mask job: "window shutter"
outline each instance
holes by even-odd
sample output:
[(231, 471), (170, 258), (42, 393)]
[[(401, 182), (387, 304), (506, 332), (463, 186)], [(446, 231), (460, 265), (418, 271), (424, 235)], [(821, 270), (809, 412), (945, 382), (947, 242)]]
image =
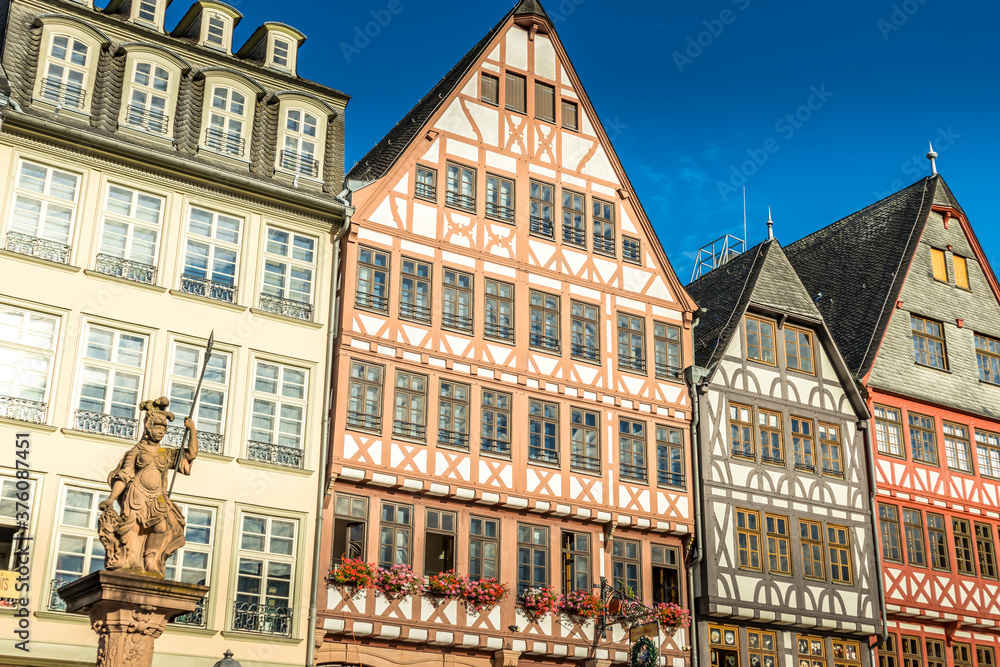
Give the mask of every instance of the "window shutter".
[(966, 258), (954, 254), (953, 258), (956, 281), (956, 286), (965, 289), (970, 289), (967, 262)]
[(564, 101), (562, 103), (562, 123), (564, 128), (574, 130), (578, 130), (578, 105), (572, 102)]
[(535, 114), (537, 118), (551, 122), (555, 121), (554, 87), (536, 81), (535, 98)]
[(499, 82), (498, 78), (483, 73), (481, 83), (482, 88), (481, 95), (482, 101), (495, 105), (498, 104), (498, 94)]
[(506, 75), (506, 108), (522, 113), (526, 113), (526, 81), (524, 77), (508, 72)]
[(931, 251), (932, 259), (933, 277), (937, 280), (944, 282), (948, 282), (948, 276), (944, 251), (932, 248)]

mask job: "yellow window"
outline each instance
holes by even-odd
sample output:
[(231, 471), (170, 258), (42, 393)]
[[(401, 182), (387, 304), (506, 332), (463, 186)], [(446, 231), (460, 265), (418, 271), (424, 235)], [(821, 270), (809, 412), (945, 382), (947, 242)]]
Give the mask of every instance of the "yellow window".
[(966, 258), (954, 254), (953, 258), (956, 282), (956, 286), (966, 290), (970, 289), (967, 262)]
[(944, 282), (948, 282), (945, 254), (942, 250), (932, 248), (931, 251), (933, 275), (936, 280)]

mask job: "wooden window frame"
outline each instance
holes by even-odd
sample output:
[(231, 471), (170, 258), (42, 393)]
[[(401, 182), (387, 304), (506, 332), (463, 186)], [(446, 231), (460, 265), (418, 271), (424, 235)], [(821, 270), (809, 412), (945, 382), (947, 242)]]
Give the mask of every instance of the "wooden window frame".
[[(661, 425), (656, 425), (657, 485), (683, 489), (686, 489), (686, 477), (685, 470), (686, 463), (684, 455), (684, 439), (682, 430)], [(674, 470), (675, 462), (680, 470)]]
[[(484, 315), (484, 338), (513, 345), (515, 341), (515, 288), (513, 284), (498, 280), (485, 278), (484, 299), (485, 310)], [(505, 288), (509, 291), (509, 296), (504, 296), (502, 293)], [(499, 324), (505, 318), (510, 324)]]
[[(562, 240), (564, 244), (584, 249), (587, 247), (587, 238), (586, 199), (584, 194), (562, 187), (561, 195), (562, 229)], [(579, 209), (575, 207), (577, 197), (580, 205)]]
[[(355, 307), (361, 309), (387, 315), (389, 310), (389, 303), (390, 295), (389, 282), (392, 261), (391, 252), (360, 245), (358, 255), (358, 276), (355, 303)], [(367, 281), (371, 284), (367, 291), (363, 291), (360, 287), (362, 281), (361, 277), (363, 270), (370, 270), (371, 278)], [(384, 296), (377, 295), (376, 286), (380, 284), (385, 292)], [(385, 257), (384, 267), (378, 264), (379, 255)], [(370, 253), (370, 259), (365, 260), (365, 253)], [(381, 283), (376, 279), (381, 273)]]
[[(352, 359), (349, 374), (349, 394), (347, 410), (346, 428), (350, 430), (358, 430), (377, 433), (382, 431), (383, 398), (384, 394), (385, 366)], [(359, 387), (361, 400), (367, 409), (369, 389), (375, 389), (376, 399), (376, 409), (372, 414), (367, 411), (361, 412), (351, 410), (352, 404), (355, 397), (355, 387)], [(378, 370), (378, 380), (370, 380), (369, 370)], [(355, 374), (357, 366), (361, 368), (363, 375), (359, 378)]]
[(827, 545), (830, 567), (830, 581), (835, 584), (846, 585), (854, 585), (854, 575), (851, 534), (850, 527), (833, 524), (827, 524), (826, 528), (827, 534)]
[[(433, 273), (433, 267), (432, 263), (403, 256), (400, 260), (400, 290), (398, 304), (399, 318), (427, 325), (431, 324), (431, 305), (433, 297), (432, 287)], [(420, 285), (423, 286), (426, 305), (420, 304)], [(420, 273), (422, 268), (424, 275)]]
[[(485, 214), (487, 218), (509, 224), (515, 223), (516, 185), (514, 179), (487, 172), (486, 181)], [(509, 186), (510, 206), (503, 206), (503, 185)], [(495, 192), (496, 201), (491, 200)]]
[[(802, 328), (786, 325), (783, 334), (785, 344), (786, 368), (810, 375), (816, 375), (815, 342), (813, 332)], [(808, 361), (808, 368), (804, 367), (804, 361)], [(792, 334), (792, 340), (789, 342), (789, 334)], [(794, 358), (796, 365), (791, 365)], [(807, 350), (808, 354), (804, 354), (803, 350)]]
[[(612, 541), (611, 557), (612, 581), (616, 589), (623, 591), (633, 591), (637, 597), (642, 589), (642, 581), (641, 542), (637, 540), (628, 540), (615, 537)], [(629, 554), (630, 547), (634, 552), (634, 556)]]
[(997, 579), (997, 561), (995, 541), (993, 534), (993, 525), (979, 522), (974, 522), (974, 531), (976, 543), (977, 558), (981, 578), (995, 580)]
[(767, 538), (768, 558), (768, 573), (776, 575), (791, 576), (793, 556), (791, 547), (790, 524), (788, 516), (765, 513), (765, 529)]
[[(913, 343), (914, 357), (916, 365), (943, 371), (949, 371), (949, 367), (944, 327), (942, 323), (938, 321), (911, 314), (911, 335)], [(927, 329), (936, 327), (938, 334)], [(940, 359), (940, 366), (933, 362)], [(939, 345), (940, 350), (936, 349)]]
[(952, 254), (953, 264), (953, 269), (955, 276), (955, 286), (965, 291), (971, 292), (970, 277), (968, 267), (968, 258), (956, 254)]
[[(500, 519), (472, 515), (470, 519), (469, 538), (469, 578), (474, 581), (484, 578), (495, 578), (499, 579), (501, 562), (501, 523)], [(490, 523), (495, 525), (495, 536), (487, 535), (486, 528)], [(492, 575), (486, 573), (486, 566), (489, 561), (494, 561)], [(495, 558), (489, 558), (487, 552), (490, 545), (494, 547)], [(474, 555), (474, 544), (479, 544), (481, 551), (481, 556)], [(474, 564), (477, 560), (481, 561), (480, 572), (475, 572), (476, 568)], [(479, 532), (476, 532), (476, 521), (481, 522)]]
[(929, 638), (925, 638), (926, 660), (925, 667), (947, 667), (947, 653), (946, 646), (944, 641)]
[[(529, 290), (529, 347), (542, 352), (555, 355), (561, 355), (561, 296), (536, 290)], [(550, 321), (555, 321), (555, 336), (548, 335)], [(543, 333), (534, 331), (537, 320)], [(555, 308), (549, 307), (550, 299), (555, 304)]]
[(562, 589), (564, 593), (580, 591), (591, 592), (593, 585), (593, 566), (592, 550), (593, 534), (585, 532), (561, 530), (560, 540), (562, 563)]
[(551, 240), (555, 239), (554, 229), (555, 225), (556, 189), (554, 185), (532, 178), (529, 182), (529, 199), (530, 203), (529, 220), (529, 235)]
[[(413, 505), (383, 500), (380, 505), (379, 522), (379, 547), (378, 560), (379, 566), (387, 569), (396, 564), (403, 564), (412, 567), (413, 557), (413, 534), (414, 526), (413, 515), (415, 509)], [(397, 550), (401, 548), (397, 536), (400, 532), (407, 535), (407, 543), (405, 547), (408, 556), (405, 562), (397, 563)], [(392, 557), (391, 562), (383, 559), (382, 551), (387, 545), (392, 551)], [(397, 520), (402, 509), (408, 511), (409, 520), (405, 523)], [(393, 520), (387, 520), (385, 511), (387, 507), (392, 507)], [(386, 530), (391, 530), (392, 541), (385, 541)]]
[(996, 655), (994, 647), (976, 645), (975, 648), (977, 667), (996, 667), (997, 664)]
[(635, 237), (622, 236), (622, 260), (631, 264), (642, 265), (641, 240)]
[(571, 358), (601, 365), (601, 312), (600, 305), (571, 300), (571, 309), (570, 313), (571, 325)]
[[(393, 437), (402, 438), (426, 443), (426, 432), (429, 394), (428, 387), (430, 378), (426, 375), (397, 368), (394, 384), (393, 421)], [(406, 420), (398, 419), (400, 409), (405, 412)], [(420, 407), (414, 409), (414, 399), (421, 399)], [(421, 381), (423, 389), (415, 388), (415, 381)], [(400, 398), (406, 398), (406, 406), (400, 405)], [(414, 421), (414, 416), (421, 418)]]
[(796, 658), (795, 662), (799, 665), (806, 663), (815, 667), (823, 667), (827, 664), (826, 659), (826, 643), (824, 637), (801, 634), (796, 634), (795, 651)]
[[(616, 257), (616, 240), (617, 232), (615, 210), (615, 204), (594, 197), (591, 204), (592, 214), (592, 240), (595, 253), (611, 257)], [(610, 213), (610, 217), (605, 216)]]
[(843, 446), (841, 436), (841, 427), (835, 424), (818, 422), (818, 437), (820, 445), (820, 456), (822, 475), (843, 478), (845, 474), (843, 459)]
[[(893, 407), (874, 404), (873, 415), (875, 423), (875, 434), (876, 446), (878, 453), (902, 459), (906, 458), (906, 439), (902, 417), (902, 409)], [(892, 426), (896, 426), (896, 433), (892, 433)], [(895, 434), (896, 443), (890, 442)], [(885, 416), (878, 416), (881, 410)], [(895, 418), (891, 417), (894, 413)]]
[(979, 475), (985, 478), (1000, 479), (1000, 434), (975, 429), (976, 455)]
[[(746, 359), (772, 366), (777, 366), (776, 334), (777, 325), (774, 320), (764, 317), (754, 315), (747, 313), (745, 317), (744, 329), (746, 348)], [(770, 361), (763, 357), (768, 348), (764, 345), (765, 340), (770, 340), (770, 346), (769, 350), (772, 357)], [(764, 325), (768, 325), (771, 330), (770, 336), (761, 333)], [(751, 333), (757, 336), (757, 343), (752, 345), (750, 339)], [(752, 350), (756, 350), (757, 356), (752, 356)], [(751, 332), (751, 323), (754, 323), (754, 331)]]
[(775, 632), (756, 629), (752, 628), (747, 628), (747, 646), (749, 659), (751, 665), (766, 665), (768, 658), (772, 659), (771, 664), (776, 666), (780, 664), (779, 659), (777, 637)]
[(903, 564), (903, 549), (901, 537), (899, 508), (895, 505), (883, 503), (878, 504), (880, 535), (882, 547), (882, 560), (890, 562)]
[[(577, 102), (562, 99), (560, 107), (561, 119), (561, 124), (562, 128), (575, 132), (579, 132), (580, 121), (579, 106)], [(568, 121), (567, 107), (572, 108), (575, 120), (571, 125)]]
[[(504, 91), (505, 109), (520, 114), (527, 115), (527, 109), (528, 105), (527, 96), (527, 77), (510, 71), (505, 71)], [(523, 92), (523, 109), (511, 102), (511, 85), (512, 81), (518, 81)]]
[[(434, 508), (426, 508), (424, 514), (425, 518), (424, 529), (424, 557), (423, 570), (425, 576), (443, 573), (451, 570), (455, 570), (458, 558), (458, 513)], [(431, 544), (428, 535), (440, 535), (451, 539), (451, 564), (449, 568), (446, 558), (444, 566), (439, 569), (429, 568), (429, 549)], [(451, 519), (452, 530), (448, 530), (444, 525), (447, 518)]]
[(953, 667), (975, 667), (973, 660), (973, 652), (971, 644), (965, 643), (953, 642), (952, 648)]
[[(660, 322), (654, 321), (654, 358), (656, 377), (663, 380), (681, 380), (683, 376), (683, 347), (681, 327)], [(671, 360), (676, 360), (676, 365), (672, 364)]]
[[(800, 554), (804, 578), (813, 580), (826, 581), (826, 558), (824, 552), (824, 531), (822, 522), (805, 519), (799, 519)], [(807, 555), (807, 548), (811, 553)], [(817, 570), (820, 574), (816, 575)]]
[[(679, 563), (679, 552), (677, 548), (664, 545), (654, 544), (651, 547), (651, 574), (653, 590), (652, 599), (656, 602), (657, 593), (664, 593), (664, 598), (661, 602), (681, 603), (682, 586)], [(667, 577), (672, 577), (674, 585), (671, 587)], [(662, 571), (658, 577), (658, 570)]]
[[(336, 567), (345, 558), (359, 558), (363, 560), (367, 559), (367, 537), (370, 502), (368, 498), (339, 492), (334, 494), (333, 511), (334, 519), (333, 536), (331, 542), (331, 566)], [(360, 526), (360, 540), (352, 540), (349, 534), (345, 535), (345, 550), (338, 557), (337, 553), (337, 534), (342, 529), (349, 531)], [(342, 511), (342, 499), (349, 505), (346, 512)], [(352, 550), (352, 545), (360, 542), (360, 547)], [(361, 512), (354, 512), (357, 507), (361, 508)]]
[(952, 530), (955, 549), (955, 560), (958, 573), (967, 576), (976, 577), (978, 573), (976, 565), (977, 555), (975, 544), (973, 540), (973, 530), (969, 520), (952, 517)]
[[(761, 452), (761, 462), (765, 464), (783, 467), (785, 465), (783, 431), (783, 412), (761, 408), (757, 408), (756, 429)], [(777, 441), (777, 447), (773, 444)]]
[[(435, 168), (417, 164), (415, 171), (415, 181), (414, 194), (415, 198), (431, 202), (437, 204), (438, 180), (438, 170)], [(430, 176), (430, 183), (426, 183), (426, 179), (422, 180), (421, 177), (422, 173)]]
[[(647, 358), (645, 353), (646, 327), (646, 321), (644, 316), (618, 312), (616, 316), (617, 328), (618, 370), (630, 373), (646, 375), (647, 371)], [(638, 347), (634, 344), (638, 338)], [(636, 330), (635, 326), (636, 322), (639, 326)], [(639, 354), (631, 354), (637, 350)]]
[(945, 571), (950, 572), (950, 545), (947, 533), (947, 523), (944, 515), (927, 511), (926, 516), (926, 521), (928, 533), (928, 548), (929, 558), (932, 569), (939, 571)]
[[(480, 86), (480, 101), (494, 106), (499, 107), (500, 88), (500, 81), (499, 77), (484, 72), (481, 73)], [(488, 80), (492, 81), (494, 86), (493, 90), (494, 94), (493, 98), (487, 97), (487, 90), (486, 81)]]
[[(517, 523), (517, 568), (516, 593), (518, 597), (528, 590), (540, 586), (547, 586), (550, 579), (550, 553), (549, 528), (532, 524)], [(521, 575), (522, 566), (527, 566), (530, 572), (536, 568), (536, 553), (541, 553), (544, 557), (544, 576), (540, 582), (532, 572), (527, 580), (523, 579)], [(527, 541), (522, 540), (525, 529), (529, 532)], [(539, 542), (535, 531), (541, 531), (542, 538)], [(522, 563), (525, 552), (528, 556), (526, 563)]]
[(815, 427), (812, 418), (794, 416), (790, 417), (793, 451), (793, 465), (796, 470), (814, 473), (817, 471), (816, 464), (817, 456)]
[(901, 662), (903, 667), (925, 667), (923, 661), (923, 647), (920, 638), (914, 636), (900, 635)]
[(834, 667), (861, 667), (862, 663), (860, 642), (845, 640), (833, 639), (832, 643), (833, 651)]
[[(446, 190), (445, 205), (450, 208), (475, 214), (477, 207), (477, 169), (460, 163), (449, 160), (446, 164)], [(471, 174), (472, 195), (463, 193), (463, 186), (466, 182), (464, 178), (466, 173)], [(451, 171), (457, 170), (457, 178), (453, 179)], [(453, 181), (458, 188), (453, 189)]]
[[(946, 456), (946, 464), (950, 470), (967, 474), (974, 474), (971, 440), (969, 433), (969, 427), (966, 425), (943, 421), (942, 426)], [(962, 460), (964, 452), (964, 466)]]
[[(756, 427), (754, 420), (754, 410), (752, 406), (729, 402), (730, 446), (730, 454), (739, 458), (751, 460), (756, 460), (756, 440), (755, 436)], [(739, 443), (743, 447), (738, 449), (733, 439), (734, 430), (740, 434)], [(747, 413), (748, 421), (742, 420), (743, 410)]]
[(635, 419), (619, 417), (618, 424), (619, 474), (620, 479), (632, 483), (648, 484), (647, 436), (647, 425), (645, 421)]
[(935, 281), (946, 284), (950, 284), (947, 267), (947, 255), (945, 250), (931, 247), (930, 251), (932, 276)]
[(877, 667), (899, 667), (899, 659), (898, 644), (896, 635), (891, 633), (887, 633), (882, 646), (877, 649), (878, 655), (878, 663)]
[[(761, 544), (761, 527), (759, 511), (740, 508), (736, 508), (737, 547), (738, 563), (738, 569), (761, 572), (763, 567)], [(755, 558), (758, 565), (752, 565)]]
[[(443, 266), (442, 270), (441, 327), (467, 335), (473, 334), (474, 329), (474, 322), (475, 278), (473, 274)], [(462, 284), (463, 280), (467, 281), (468, 287)], [(464, 309), (469, 315), (462, 315)]]
[[(486, 455), (510, 458), (511, 454), (511, 439), (510, 435), (513, 397), (511, 393), (483, 388), (481, 392), (481, 452)], [(506, 403), (506, 407), (501, 407), (501, 398)], [(500, 417), (504, 417), (502, 426), (500, 422)], [(505, 434), (507, 438), (501, 439), (501, 434)], [(491, 419), (486, 416), (491, 414)]]
[[(559, 411), (561, 406), (557, 403), (532, 398), (529, 402), (529, 410), (528, 421), (529, 431), (528, 456), (529, 462), (559, 465), (560, 442), (559, 425)], [(548, 426), (553, 426), (554, 434), (552, 438), (555, 448), (548, 448), (545, 443), (548, 438), (546, 434)], [(537, 445), (531, 444), (532, 436), (537, 433), (539, 438)], [(553, 409), (554, 417), (548, 416), (549, 408)]]
[(923, 512), (919, 509), (915, 508), (901, 507), (903, 532), (907, 563), (912, 567), (927, 568), (927, 552), (924, 539), (924, 527)]
[[(709, 645), (726, 651), (735, 652), (739, 657), (741, 644), (740, 639), (740, 628), (735, 626), (729, 626), (710, 624), (708, 628)], [(730, 637), (734, 638), (732, 642), (727, 641)]]
[(1000, 339), (975, 332), (974, 338), (980, 382), (996, 385), (1000, 385)]
[[(472, 390), (470, 384), (439, 378), (438, 435), (437, 441), (439, 445), (469, 451), (470, 443), (471, 401)], [(460, 398), (463, 391), (466, 398)], [(459, 416), (464, 410), (464, 417)]]
[[(908, 433), (910, 441), (910, 451), (912, 460), (926, 465), (939, 466), (939, 456), (937, 448), (937, 422), (936, 417), (908, 411), (907, 416)], [(920, 435), (920, 448), (917, 447), (915, 435)], [(928, 427), (924, 420), (929, 421), (934, 427)], [(927, 448), (928, 442), (932, 447)], [(916, 418), (917, 423), (913, 423)]]
[[(599, 475), (601, 471), (601, 444), (600, 439), (601, 425), (600, 412), (571, 406), (570, 434), (571, 438), (570, 464), (571, 470)], [(593, 436), (593, 444), (589, 440), (588, 435)]]
[[(555, 124), (557, 111), (557, 99), (556, 90), (554, 86), (535, 79), (534, 98), (534, 117), (539, 120), (550, 123)], [(551, 116), (542, 115), (540, 100), (548, 93), (551, 103)]]

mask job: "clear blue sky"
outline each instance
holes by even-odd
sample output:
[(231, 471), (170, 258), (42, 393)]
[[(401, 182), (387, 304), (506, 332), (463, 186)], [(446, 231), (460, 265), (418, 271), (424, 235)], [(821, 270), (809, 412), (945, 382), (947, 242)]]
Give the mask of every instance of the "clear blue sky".
[[(1000, 173), (1000, 44), (996, 36), (1000, 7), (996, 0), (843, 0), (833, 3), (750, 0), (671, 2), (647, 0), (543, 0), (560, 36), (683, 283), (689, 281), (695, 249), (726, 232), (742, 235), (742, 198), (737, 187), (720, 194), (720, 183), (733, 187), (746, 175), (750, 243), (763, 238), (768, 205), (772, 206), (777, 236), (785, 245), (929, 174), (926, 143), (932, 139), (939, 154), (938, 167), (965, 209), (993, 265), (1000, 271), (1000, 199), (996, 194)], [(235, 4), (246, 17), (236, 33), (238, 45), (261, 21), (276, 20), (291, 24), (310, 36), (300, 54), (300, 74), (352, 95), (347, 115), (348, 169), (513, 5), (513, 0), (359, 0), (352, 2), (243, 0)], [(354, 43), (359, 30), (379, 16), (388, 24), (368, 29), (377, 36)], [(167, 19), (171, 28), (186, 8), (185, 0), (176, 0)], [(797, 111), (805, 121), (784, 119)], [(754, 152), (761, 164), (746, 163)]]

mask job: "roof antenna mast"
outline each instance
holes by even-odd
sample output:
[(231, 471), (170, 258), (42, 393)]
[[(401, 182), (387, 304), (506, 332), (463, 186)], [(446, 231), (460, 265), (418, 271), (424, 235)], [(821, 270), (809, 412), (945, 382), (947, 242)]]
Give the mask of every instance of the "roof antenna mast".
[(768, 231), (768, 240), (774, 240), (773, 229), (773, 222), (771, 212), (771, 208), (769, 205), (768, 210), (768, 219), (767, 223)]
[(939, 154), (934, 151), (931, 141), (929, 144), (930, 152), (925, 156), (931, 163), (932, 175), (937, 175), (936, 160)]
[(743, 227), (744, 235), (743, 233), (744, 249), (747, 239), (747, 223), (746, 200), (746, 188), (747, 187), (743, 186), (743, 221), (744, 223)]

